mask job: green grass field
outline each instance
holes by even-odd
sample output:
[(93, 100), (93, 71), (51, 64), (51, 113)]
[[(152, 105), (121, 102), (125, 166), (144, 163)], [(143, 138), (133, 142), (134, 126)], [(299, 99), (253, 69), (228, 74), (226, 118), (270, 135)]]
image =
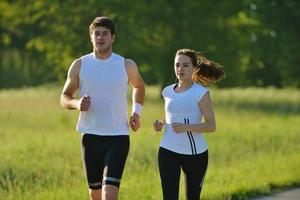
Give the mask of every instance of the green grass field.
[[(296, 186), (300, 186), (300, 91), (291, 89), (278, 90), (271, 88), (264, 89), (250, 88), (237, 88), (233, 89), (210, 89), (217, 121), (217, 132), (206, 134), (206, 139), (209, 146), (209, 166), (202, 194), (202, 199), (245, 199), (259, 194), (268, 193), (274, 189)], [(10, 200), (21, 199), (35, 200), (88, 199), (88, 194), (82, 166), (80, 149), (81, 135), (76, 132), (75, 128), (78, 112), (65, 110), (59, 107), (60, 88), (55, 86), (44, 86), (42, 87), (0, 91), (0, 199)], [(131, 147), (123, 177), (120, 192), (120, 200), (158, 200), (162, 198), (157, 163), (157, 152), (161, 136), (152, 130), (152, 123), (155, 119), (164, 117), (162, 100), (158, 97), (159, 92), (157, 87), (148, 87), (146, 100), (143, 110), (142, 127), (137, 134), (131, 132)], [(181, 184), (180, 199), (184, 199), (184, 187), (182, 179)]]

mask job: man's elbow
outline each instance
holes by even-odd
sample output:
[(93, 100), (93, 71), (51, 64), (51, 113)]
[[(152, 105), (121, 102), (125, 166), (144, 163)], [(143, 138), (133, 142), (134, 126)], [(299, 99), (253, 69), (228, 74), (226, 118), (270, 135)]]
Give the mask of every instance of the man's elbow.
[(215, 125), (211, 127), (211, 132), (215, 132), (216, 130), (216, 126)]
[(62, 108), (66, 108), (66, 106), (64, 100), (63, 93), (60, 98), (60, 105)]
[(145, 91), (145, 84), (142, 80), (137, 86), (136, 88), (140, 90)]
[(140, 93), (145, 94), (145, 85), (143, 82), (141, 83), (140, 84), (135, 86), (136, 87), (132, 88)]
[(67, 102), (68, 100), (66, 96), (66, 94), (61, 94), (60, 99), (60, 106), (63, 108), (70, 109)]
[(216, 124), (214, 123), (210, 123), (210, 125), (208, 129), (209, 129), (209, 132), (215, 132), (216, 130)]

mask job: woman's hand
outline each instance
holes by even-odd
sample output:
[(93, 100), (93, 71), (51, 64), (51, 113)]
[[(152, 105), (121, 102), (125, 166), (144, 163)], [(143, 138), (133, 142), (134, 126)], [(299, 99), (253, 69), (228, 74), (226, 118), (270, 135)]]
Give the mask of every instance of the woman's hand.
[(182, 123), (173, 123), (171, 124), (174, 132), (177, 133), (185, 133), (187, 130), (187, 125)]
[(164, 126), (164, 121), (160, 120), (155, 120), (155, 122), (153, 122), (153, 124), (155, 131), (161, 132)]

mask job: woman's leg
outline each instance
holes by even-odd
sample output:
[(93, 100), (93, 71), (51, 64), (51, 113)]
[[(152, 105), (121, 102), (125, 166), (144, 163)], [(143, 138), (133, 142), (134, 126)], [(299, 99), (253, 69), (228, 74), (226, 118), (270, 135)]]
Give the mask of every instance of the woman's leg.
[(178, 160), (176, 157), (177, 154), (166, 149), (160, 147), (158, 155), (158, 161), (160, 174), (161, 182), (163, 193), (163, 200), (177, 200), (179, 195), (179, 191), (180, 173), (181, 168)]
[(185, 175), (186, 193), (186, 199), (189, 200), (199, 200), (202, 188), (203, 180), (204, 180), (208, 164), (208, 151), (203, 152), (203, 153), (195, 155), (190, 155), (184, 156), (183, 160), (182, 161), (182, 168)]

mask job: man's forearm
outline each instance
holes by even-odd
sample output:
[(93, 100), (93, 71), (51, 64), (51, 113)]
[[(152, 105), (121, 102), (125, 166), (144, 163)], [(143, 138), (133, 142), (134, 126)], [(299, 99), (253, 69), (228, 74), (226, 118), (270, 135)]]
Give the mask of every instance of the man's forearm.
[(144, 101), (145, 93), (145, 87), (143, 86), (138, 86), (140, 87), (133, 88), (132, 99), (133, 102), (131, 103), (138, 103), (142, 105), (143, 105)]
[(63, 108), (70, 109), (70, 110), (77, 109), (76, 105), (77, 105), (78, 100), (73, 98), (71, 95), (66, 94), (62, 94), (61, 96), (60, 103)]

